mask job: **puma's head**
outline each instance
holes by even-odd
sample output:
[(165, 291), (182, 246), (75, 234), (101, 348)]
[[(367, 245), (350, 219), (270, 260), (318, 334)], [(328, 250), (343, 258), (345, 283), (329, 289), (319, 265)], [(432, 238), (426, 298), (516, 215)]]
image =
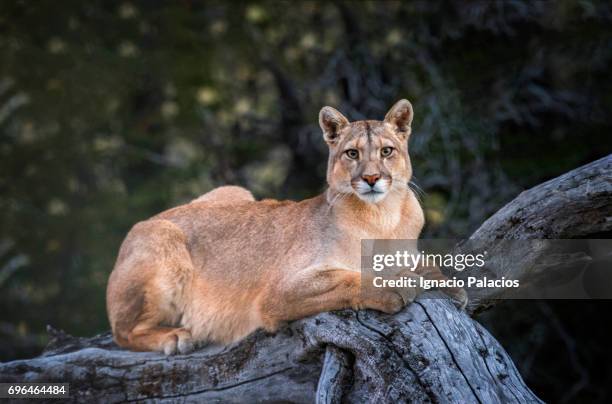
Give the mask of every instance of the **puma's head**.
[(407, 141), (410, 134), (413, 111), (410, 102), (406, 100), (400, 100), (390, 110), (382, 121), (369, 120), (350, 122), (337, 110), (328, 106), (321, 109), (319, 116), (319, 122), (323, 132), (323, 136), (330, 150), (327, 174), (327, 182), (333, 191), (343, 194), (354, 194), (363, 201), (370, 203), (379, 203), (391, 192), (406, 188), (412, 174), (412, 170), (407, 147)]

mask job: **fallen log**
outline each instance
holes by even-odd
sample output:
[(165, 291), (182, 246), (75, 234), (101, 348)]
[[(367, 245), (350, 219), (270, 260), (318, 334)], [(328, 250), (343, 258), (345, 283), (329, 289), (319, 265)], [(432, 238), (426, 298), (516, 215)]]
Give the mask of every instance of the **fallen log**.
[(154, 353), (138, 353), (121, 350), (113, 344), (109, 334), (90, 339), (81, 339), (63, 335), (55, 337), (49, 350), (37, 358), (6, 363), (0, 366), (0, 379), (4, 382), (70, 382), (71, 400), (81, 402), (126, 402), (146, 400), (177, 402), (311, 402), (334, 403), (344, 400), (351, 402), (388, 402), (392, 401), (437, 402), (521, 402), (538, 401), (537, 397), (526, 387), (508, 355), (486, 330), (445, 299), (423, 299), (395, 316), (386, 315), (372, 311), (323, 313), (312, 318), (293, 322), (274, 335), (257, 332), (235, 346), (223, 348), (209, 347), (191, 354), (169, 357)]
[[(0, 382), (70, 382), (70, 400), (80, 402), (123, 402), (146, 401), (173, 402), (310, 402), (327, 403), (348, 402), (438, 402), (450, 403), (541, 402), (525, 384), (505, 350), (483, 327), (447, 300), (428, 292), (395, 316), (377, 312), (344, 310), (319, 315), (290, 323), (273, 335), (258, 331), (239, 343), (226, 347), (210, 346), (187, 355), (167, 357), (157, 353), (129, 352), (116, 347), (109, 334), (88, 338), (77, 338), (53, 330), (50, 345), (40, 357), (0, 364)], [(485, 222), (471, 237), (493, 243), (500, 238), (553, 238), (584, 237), (609, 233), (612, 229), (612, 156), (608, 156), (524, 192)], [(495, 296), (482, 294), (474, 297), (468, 309), (475, 311), (494, 303)], [(487, 271), (497, 271), (494, 264)]]

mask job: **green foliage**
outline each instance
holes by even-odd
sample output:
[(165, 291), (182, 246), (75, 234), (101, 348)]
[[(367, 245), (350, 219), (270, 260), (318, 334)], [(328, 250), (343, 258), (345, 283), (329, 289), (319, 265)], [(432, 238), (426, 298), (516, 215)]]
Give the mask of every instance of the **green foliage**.
[(107, 328), (104, 304), (105, 284), (122, 238), (133, 224), (171, 206), (185, 202), (221, 184), (238, 183), (253, 189), (258, 196), (302, 198), (322, 190), (327, 155), (317, 124), (317, 111), (327, 103), (341, 109), (350, 119), (381, 118), (397, 98), (412, 99), (416, 113), (411, 148), (416, 182), (425, 192), (423, 199), (429, 221), (426, 235), (464, 236), (522, 189), (609, 153), (611, 84), (607, 78), (612, 58), (609, 4), (586, 1), (536, 2), (277, 2), (123, 2), (3, 2), (0, 9), (0, 297), (3, 324), (15, 325), (18, 335), (41, 334), (47, 322), (76, 334), (90, 334)]

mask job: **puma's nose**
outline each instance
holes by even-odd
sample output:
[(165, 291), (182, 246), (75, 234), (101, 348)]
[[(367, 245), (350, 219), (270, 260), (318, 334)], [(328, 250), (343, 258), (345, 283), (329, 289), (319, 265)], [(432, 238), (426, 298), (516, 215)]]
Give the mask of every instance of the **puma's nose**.
[(379, 174), (375, 174), (373, 175), (362, 175), (362, 179), (368, 183), (368, 185), (373, 186), (380, 177), (380, 175)]

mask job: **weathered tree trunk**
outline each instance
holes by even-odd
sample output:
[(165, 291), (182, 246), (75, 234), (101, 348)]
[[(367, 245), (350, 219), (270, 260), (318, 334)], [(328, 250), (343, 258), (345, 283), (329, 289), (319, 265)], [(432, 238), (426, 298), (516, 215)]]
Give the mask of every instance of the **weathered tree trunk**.
[[(541, 401), (526, 386), (506, 352), (485, 329), (446, 299), (421, 299), (394, 316), (371, 311), (342, 311), (322, 314), (289, 324), (273, 336), (258, 331), (238, 344), (226, 348), (209, 347), (189, 355), (168, 357), (155, 353), (139, 353), (124, 351), (115, 346), (108, 334), (89, 339), (72, 337), (54, 331), (51, 343), (41, 357), (0, 364), (0, 382), (70, 382), (71, 400), (91, 402), (153, 401), (194, 402), (437, 402), (480, 403)], [(498, 238), (540, 238), (583, 237), (610, 232), (612, 228), (612, 156), (608, 156), (525, 192), (484, 223), (472, 237), (493, 241)], [(490, 296), (482, 294), (470, 307), (471, 311), (491, 303)]]
[[(507, 254), (492, 254), (487, 261), (487, 266), (475, 275), (487, 275), (498, 279), (503, 275), (519, 280), (525, 286), (543, 279), (548, 282), (552, 279), (551, 272), (556, 278), (570, 277), (573, 270), (592, 261), (592, 257), (582, 251), (578, 252), (564, 251), (563, 247), (570, 243), (561, 243), (552, 239), (612, 238), (612, 154), (523, 192), (486, 221), (473, 234), (465, 244), (468, 249), (478, 245), (490, 250), (505, 251)], [(470, 302), (466, 310), (471, 313), (481, 311), (494, 304), (496, 299), (502, 294), (504, 290), (486, 289), (470, 289)], [(515, 240), (538, 239), (537, 243), (522, 243)], [(611, 243), (605, 242), (607, 254), (612, 254), (609, 248)], [(509, 251), (516, 253), (509, 260), (507, 255)], [(456, 252), (462, 249), (461, 245), (456, 248)], [(520, 246), (525, 250), (523, 255)], [(579, 243), (573, 242), (574, 247)]]

